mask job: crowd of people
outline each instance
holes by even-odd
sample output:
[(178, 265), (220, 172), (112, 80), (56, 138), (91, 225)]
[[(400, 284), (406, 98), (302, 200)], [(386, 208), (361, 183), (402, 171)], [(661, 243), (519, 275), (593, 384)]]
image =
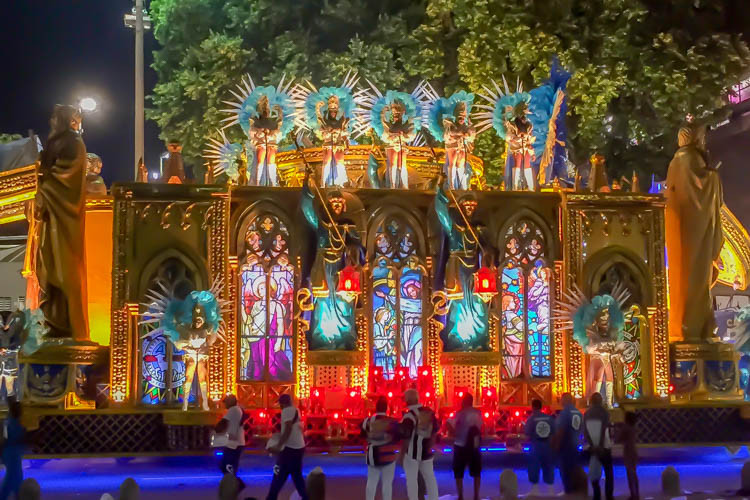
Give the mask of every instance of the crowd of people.
[[(588, 480), (591, 484), (594, 500), (600, 500), (602, 496), (600, 482), (603, 474), (606, 500), (613, 500), (614, 486), (612, 449), (615, 439), (609, 413), (599, 393), (593, 394), (585, 414), (577, 410), (573, 396), (567, 393), (562, 396), (562, 409), (556, 417), (543, 412), (542, 401), (533, 399), (525, 431), (530, 444), (528, 458), (528, 478), (532, 486), (529, 496), (554, 496), (555, 469), (558, 465), (565, 495), (580, 492), (581, 440), (583, 436), (584, 454), (588, 461)], [(434, 469), (434, 444), (440, 426), (435, 411), (420, 404), (417, 390), (409, 389), (404, 394), (406, 411), (400, 420), (388, 415), (388, 401), (384, 396), (377, 400), (374, 414), (362, 421), (361, 430), (368, 443), (365, 456), (367, 471), (366, 500), (374, 500), (380, 484), (382, 500), (391, 500), (396, 464), (400, 463), (404, 471), (408, 500), (421, 498), (420, 485), (429, 500), (438, 500), (438, 486)], [(278, 398), (281, 409), (281, 431), (269, 440), (266, 448), (277, 457), (267, 500), (276, 500), (287, 479), (291, 477), (300, 499), (305, 500), (309, 497), (302, 471), (305, 442), (299, 411), (287, 393)], [(473, 481), (473, 500), (479, 500), (482, 469), (482, 456), (480, 443), (483, 420), (471, 394), (464, 394), (460, 409), (447, 423), (454, 437), (452, 464), (458, 500), (464, 500), (464, 477), (467, 469)], [(221, 466), (223, 473), (237, 474), (238, 462), (244, 443), (241, 411), (234, 396), (225, 398), (227, 413), (215, 428), (228, 436)], [(636, 468), (638, 459), (636, 445), (635, 414), (627, 413), (619, 438), (622, 442), (631, 500), (639, 500), (639, 489)], [(540, 479), (546, 486), (546, 491), (540, 492)]]

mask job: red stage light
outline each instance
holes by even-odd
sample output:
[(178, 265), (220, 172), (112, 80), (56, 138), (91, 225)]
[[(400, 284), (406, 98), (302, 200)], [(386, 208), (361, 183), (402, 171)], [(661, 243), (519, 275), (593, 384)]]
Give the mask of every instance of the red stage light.
[(516, 411), (515, 414), (516, 417), (519, 417), (520, 416), (520, 412), (518, 411)]
[(673, 393), (675, 389), (675, 386), (672, 384), (671, 383), (668, 387), (668, 391), (669, 393)]
[(427, 377), (429, 374), (428, 370), (425, 370), (422, 372), (423, 376)]
[(392, 398), (393, 396), (393, 392), (390, 392), (390, 390), (387, 394), (388, 398)]
[(463, 391), (460, 391), (458, 394), (459, 397), (463, 397), (464, 395)]
[(337, 412), (333, 414), (334, 419), (338, 419), (339, 417), (339, 413)]
[(352, 397), (352, 398), (356, 396), (356, 391), (351, 391), (350, 393), (350, 397)]
[(488, 397), (492, 396), (492, 392), (489, 390), (487, 390), (487, 395)]
[(339, 272), (339, 283), (337, 292), (354, 293), (358, 293), (361, 291), (360, 284), (360, 273), (354, 266), (347, 266)]
[(485, 412), (484, 415), (485, 418), (489, 418), (490, 414), (489, 412)]
[(455, 412), (451, 412), (449, 415), (449, 418), (453, 418), (455, 416)]
[(314, 391), (314, 396), (317, 397), (321, 396), (320, 395), (319, 391), (317, 390)]
[(425, 397), (429, 399), (431, 397), (431, 393), (430, 392), (426, 392), (428, 393), (425, 393)]
[(404, 375), (404, 371), (400, 369), (398, 372), (399, 377), (403, 377)]
[(259, 414), (260, 419), (261, 418), (265, 418), (265, 414), (262, 410)]

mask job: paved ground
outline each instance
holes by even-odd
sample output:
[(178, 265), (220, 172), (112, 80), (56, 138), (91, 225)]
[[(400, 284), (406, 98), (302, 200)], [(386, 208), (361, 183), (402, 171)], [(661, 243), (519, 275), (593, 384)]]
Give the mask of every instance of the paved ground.
[[(42, 498), (49, 500), (89, 499), (98, 500), (103, 492), (109, 492), (116, 498), (119, 485), (126, 477), (134, 477), (142, 489), (142, 500), (202, 500), (215, 498), (220, 476), (213, 457), (198, 457), (114, 459), (68, 459), (37, 461), (25, 461), (25, 476), (37, 478), (42, 488)], [(659, 492), (660, 473), (666, 465), (674, 465), (680, 473), (683, 488), (691, 492), (715, 492), (700, 498), (727, 498), (722, 492), (739, 488), (740, 469), (749, 456), (745, 448), (734, 454), (723, 448), (697, 448), (642, 450), (644, 458), (639, 471), (644, 499)], [(306, 472), (317, 466), (321, 467), (327, 475), (328, 498), (338, 500), (358, 500), (364, 498), (365, 478), (364, 458), (361, 454), (345, 455), (323, 455), (307, 457), (305, 464)], [(485, 454), (482, 494), (487, 497), (497, 497), (500, 471), (512, 467), (519, 475), (520, 490), (522, 494), (530, 490), (524, 468), (525, 454), (494, 452)], [(268, 457), (245, 455), (240, 464), (241, 476), (249, 487), (239, 498), (255, 496), (264, 499), (271, 476), (272, 461)], [(436, 467), (441, 495), (453, 495), (454, 489), (449, 456), (438, 457)], [(624, 468), (616, 461), (616, 495), (627, 499), (627, 487)], [(394, 488), (394, 500), (406, 499), (403, 471), (398, 468)], [(286, 500), (292, 491), (288, 484), (280, 498)], [(559, 477), (556, 482), (556, 489), (561, 490)]]

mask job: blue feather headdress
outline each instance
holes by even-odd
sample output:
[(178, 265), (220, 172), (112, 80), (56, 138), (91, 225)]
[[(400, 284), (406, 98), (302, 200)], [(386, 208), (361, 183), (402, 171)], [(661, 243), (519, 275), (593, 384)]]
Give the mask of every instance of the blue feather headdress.
[(233, 108), (221, 110), (231, 115), (223, 120), (225, 128), (238, 123), (245, 133), (249, 135), (250, 119), (259, 118), (258, 104), (263, 97), (268, 99), (269, 109), (272, 116), (280, 109), (283, 120), (281, 130), (282, 136), (286, 136), (293, 128), (296, 117), (296, 107), (292, 95), (288, 92), (293, 82), (291, 79), (285, 82), (284, 76), (277, 86), (256, 86), (248, 74), (237, 86), (239, 92), (230, 91), (238, 101), (223, 101)]
[(622, 341), (625, 322), (625, 318), (618, 302), (614, 297), (605, 294), (593, 297), (591, 303), (583, 305), (576, 312), (573, 318), (573, 337), (582, 347), (586, 347), (589, 343), (588, 335), (586, 330), (594, 324), (601, 313), (606, 309), (609, 313), (609, 332), (615, 334), (612, 340)]
[(212, 169), (215, 176), (224, 174), (235, 183), (239, 177), (239, 169), (243, 147), (240, 143), (229, 143), (223, 130), (217, 131), (219, 138), (209, 138), (209, 141), (204, 150), (204, 156), (206, 159), (206, 166)]
[(427, 120), (428, 129), (433, 138), (440, 142), (443, 138), (444, 134), (443, 119), (455, 120), (454, 115), (456, 106), (460, 103), (464, 103), (466, 107), (467, 119), (471, 111), (475, 95), (464, 91), (460, 91), (455, 93), (448, 98), (438, 98), (432, 102), (429, 108)]
[(298, 110), (296, 125), (300, 133), (311, 132), (316, 135), (320, 129), (316, 111), (317, 103), (322, 102), (321, 113), (325, 114), (328, 110), (328, 99), (333, 96), (337, 97), (339, 101), (339, 110), (336, 119), (349, 118), (349, 131), (351, 138), (355, 138), (362, 134), (367, 127), (366, 123), (357, 117), (362, 113), (359, 107), (362, 96), (365, 91), (361, 90), (355, 92), (354, 88), (359, 80), (356, 73), (350, 72), (345, 77), (342, 85), (338, 87), (323, 87), (319, 89), (309, 82), (304, 85), (297, 84), (292, 92), (294, 102)]
[[(402, 123), (413, 120), (415, 130), (421, 129), (421, 118), (422, 108), (421, 104), (413, 95), (398, 91), (388, 90), (385, 95), (378, 98), (375, 102), (370, 111), (370, 123), (377, 136), (382, 139), (385, 132), (383, 126), (381, 119), (381, 114), (384, 108), (389, 107), (396, 101), (402, 103), (405, 109), (402, 119)], [(391, 122), (392, 116), (390, 109), (385, 113), (386, 120)]]

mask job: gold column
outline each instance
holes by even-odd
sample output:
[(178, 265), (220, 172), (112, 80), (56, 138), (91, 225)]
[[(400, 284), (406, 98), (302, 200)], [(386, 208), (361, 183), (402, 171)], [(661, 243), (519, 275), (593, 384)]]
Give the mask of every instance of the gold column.
[(112, 336), (110, 348), (110, 397), (114, 403), (126, 403), (132, 401), (132, 391), (137, 382), (133, 377), (137, 375), (134, 361), (137, 350), (137, 324), (139, 308), (138, 304), (127, 303), (124, 308), (112, 311)]
[(225, 328), (226, 348), (226, 381), (227, 391), (233, 394), (237, 394), (238, 337), (237, 326), (238, 307), (241, 307), (238, 297), (238, 258), (235, 256), (229, 256), (227, 261), (228, 263), (228, 274), (225, 287), (226, 295), (226, 300), (230, 301), (231, 306), (225, 317), (226, 324)]
[[(557, 397), (567, 391), (569, 387), (567, 365), (565, 353), (566, 336), (563, 330), (561, 321), (555, 321), (553, 325), (553, 330), (551, 333), (553, 336), (553, 359), (554, 367), (553, 371), (554, 377), (554, 386), (553, 394)], [(562, 293), (564, 282), (564, 266), (562, 261), (554, 261), (554, 268), (555, 281), (554, 286), (554, 301), (551, 305), (551, 311), (562, 299)]]
[[(228, 193), (215, 193), (216, 197), (209, 208), (212, 217), (205, 217), (202, 228), (209, 231), (209, 278), (211, 284), (217, 280), (223, 280), (222, 299), (229, 300), (230, 295), (230, 280), (235, 279), (227, 273), (228, 251), (227, 239), (229, 212), (227, 208), (228, 200)], [(236, 371), (236, 337), (235, 333), (236, 321), (230, 321), (230, 315), (225, 315), (224, 320), (227, 324), (227, 342), (216, 342), (211, 348), (209, 354), (208, 375), (209, 381), (208, 386), (209, 398), (215, 401), (221, 400), (226, 393), (234, 388), (234, 384), (230, 385), (228, 371)], [(208, 222), (210, 218), (210, 226)]]

